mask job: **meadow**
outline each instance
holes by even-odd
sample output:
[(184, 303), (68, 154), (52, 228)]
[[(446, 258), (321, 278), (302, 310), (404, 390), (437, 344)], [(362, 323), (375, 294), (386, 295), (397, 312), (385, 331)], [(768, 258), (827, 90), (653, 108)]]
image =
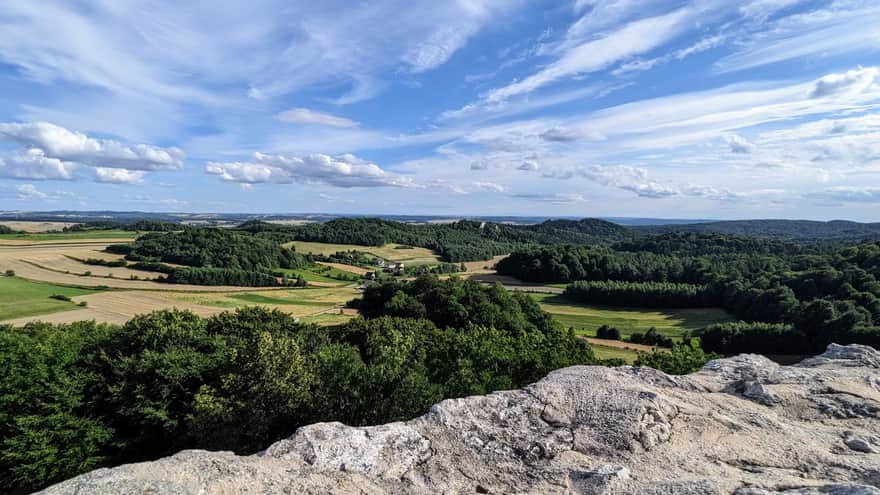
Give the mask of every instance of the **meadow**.
[(74, 302), (54, 299), (50, 296), (57, 295), (64, 296), (69, 298), (97, 293), (93, 290), (83, 289), (28, 281), (13, 277), (0, 276), (0, 316), (0, 320), (10, 319), (80, 309)]
[(631, 308), (595, 306), (576, 303), (556, 294), (532, 293), (531, 296), (549, 313), (558, 321), (566, 327), (572, 327), (581, 335), (594, 337), (598, 328), (603, 325), (611, 326), (619, 329), (623, 337), (627, 337), (636, 332), (644, 333), (653, 326), (660, 334), (673, 338), (679, 338), (686, 332), (690, 332), (714, 323), (731, 321), (732, 317), (723, 310), (715, 308), (680, 309)]

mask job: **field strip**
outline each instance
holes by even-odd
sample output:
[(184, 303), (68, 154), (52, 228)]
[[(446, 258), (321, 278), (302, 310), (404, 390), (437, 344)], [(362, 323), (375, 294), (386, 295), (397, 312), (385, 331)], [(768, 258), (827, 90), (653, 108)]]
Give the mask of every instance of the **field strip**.
[(604, 346), (643, 352), (649, 353), (656, 349), (662, 351), (667, 349), (660, 347), (655, 347), (647, 345), (631, 343), (617, 340), (603, 339), (588, 337), (580, 337), (592, 344)]
[(358, 275), (363, 275), (369, 271), (364, 268), (352, 265), (337, 263), (327, 262), (323, 262), (319, 261), (315, 263), (326, 266)]
[(21, 325), (34, 321), (41, 321), (51, 323), (67, 323), (86, 320), (94, 320), (102, 323), (123, 324), (137, 314), (143, 314), (159, 310), (176, 308), (182, 310), (188, 310), (201, 316), (209, 316), (222, 312), (223, 308), (215, 308), (177, 301), (161, 296), (161, 293), (137, 291), (108, 291), (95, 294), (73, 297), (74, 302), (85, 302), (88, 306), (83, 309), (14, 319), (2, 322), (17, 325)]
[(53, 222), (31, 221), (0, 221), (0, 225), (4, 225), (14, 230), (30, 233), (42, 233), (52, 231), (59, 231), (67, 227), (75, 225), (75, 223), (67, 222)]
[(46, 240), (10, 239), (0, 238), (0, 246), (20, 247), (30, 247), (51, 246), (58, 247), (68, 245), (104, 245), (119, 244), (128, 242), (134, 240), (134, 237), (130, 238), (116, 238), (94, 239), (68, 239)]
[[(253, 287), (231, 286), (206, 286), (182, 284), (168, 284), (146, 280), (134, 280), (119, 278), (110, 278), (69, 274), (43, 269), (17, 258), (10, 258), (0, 254), (0, 270), (13, 270), (18, 277), (29, 280), (74, 287), (132, 289), (173, 292), (227, 292), (284, 290), (284, 287)], [(114, 269), (117, 273), (121, 273), (118, 269)]]

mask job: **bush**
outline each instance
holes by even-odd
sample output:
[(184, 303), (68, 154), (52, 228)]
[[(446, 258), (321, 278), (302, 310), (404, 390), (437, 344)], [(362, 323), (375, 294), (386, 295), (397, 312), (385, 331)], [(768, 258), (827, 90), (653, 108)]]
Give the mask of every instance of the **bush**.
[(10, 277), (14, 277), (16, 274), (14, 270), (13, 270), (10, 269), (5, 271), (5, 276)]
[(678, 375), (682, 375), (694, 372), (700, 369), (710, 360), (722, 357), (716, 354), (708, 354), (698, 347), (686, 344), (675, 344), (670, 351), (663, 351), (655, 350), (651, 353), (639, 353), (634, 366), (644, 366), (653, 368), (669, 374)]
[(614, 340), (621, 340), (621, 334), (620, 330), (614, 327), (610, 327), (607, 325), (601, 325), (597, 330), (597, 338), (603, 339)]
[(629, 341), (633, 343), (647, 345), (665, 347), (672, 347), (673, 343), (672, 339), (659, 333), (655, 327), (650, 327), (648, 331), (643, 334), (639, 332), (631, 334)]
[(52, 299), (69, 302), (71, 302), (71, 298), (68, 296), (60, 294), (54, 294), (50, 296), (48, 296)]

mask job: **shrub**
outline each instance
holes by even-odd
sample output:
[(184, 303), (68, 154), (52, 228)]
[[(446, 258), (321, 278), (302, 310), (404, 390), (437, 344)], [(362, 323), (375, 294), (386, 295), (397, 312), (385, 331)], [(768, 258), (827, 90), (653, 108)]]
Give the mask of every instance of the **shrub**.
[(607, 325), (603, 325), (597, 329), (597, 338), (603, 339), (614, 340), (621, 340), (621, 333), (619, 329)]

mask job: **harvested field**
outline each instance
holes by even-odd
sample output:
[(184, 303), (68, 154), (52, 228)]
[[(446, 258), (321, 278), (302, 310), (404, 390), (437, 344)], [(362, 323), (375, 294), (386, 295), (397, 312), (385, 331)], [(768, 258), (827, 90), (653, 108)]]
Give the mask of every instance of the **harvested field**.
[[(107, 291), (96, 293), (79, 291), (88, 295), (74, 296), (70, 304), (40, 296), (41, 300), (62, 307), (52, 311), (65, 311), (48, 314), (35, 314), (1, 322), (20, 325), (33, 321), (43, 321), (51, 323), (69, 323), (77, 321), (92, 320), (104, 323), (122, 324), (137, 315), (172, 308), (191, 311), (201, 316), (209, 316), (239, 307), (250, 306), (265, 306), (285, 312), (301, 318), (305, 321), (325, 325), (332, 325), (342, 323), (356, 316), (358, 311), (339, 306), (352, 297), (355, 291), (344, 289), (333, 291), (325, 289), (290, 289), (272, 294), (248, 292), (244, 293), (207, 294), (149, 291)], [(80, 309), (74, 303), (85, 302), (88, 307)], [(50, 293), (58, 292), (58, 289), (46, 288)]]
[[(466, 272), (469, 273), (494, 273), (494, 265), (506, 257), (508, 255), (498, 255), (489, 260), (465, 262)], [(518, 283), (522, 282), (517, 281)]]
[(288, 247), (293, 245), (297, 252), (327, 255), (331, 255), (340, 251), (362, 251), (389, 261), (415, 265), (436, 263), (440, 261), (438, 256), (431, 250), (424, 248), (405, 246), (397, 244), (387, 244), (381, 247), (373, 246), (338, 244), (320, 243), (299, 241), (283, 244)]
[(75, 225), (75, 223), (63, 222), (46, 222), (24, 221), (0, 221), (0, 225), (3, 225), (17, 231), (21, 231), (29, 233), (41, 233), (53, 231), (60, 231), (65, 228)]
[(100, 293), (76, 297), (72, 300), (77, 303), (85, 301), (88, 305), (86, 308), (47, 315), (34, 316), (3, 322), (18, 325), (33, 321), (43, 321), (51, 323), (67, 323), (86, 320), (93, 320), (104, 323), (123, 324), (137, 314), (143, 314), (158, 310), (175, 308), (189, 310), (202, 316), (209, 316), (222, 311), (222, 309), (183, 303), (167, 297), (159, 292), (127, 291), (106, 291)]
[(142, 234), (139, 232), (116, 230), (93, 230), (89, 231), (58, 233), (37, 233), (15, 234), (0, 234), (0, 240), (18, 240), (28, 242), (69, 242), (79, 240), (90, 240), (112, 242), (118, 243), (132, 240)]
[[(69, 259), (64, 255), (78, 253), (80, 257), (98, 257), (102, 249), (113, 242), (103, 241), (86, 241), (55, 243), (47, 243), (43, 242), (11, 245), (0, 245), (0, 271), (13, 270), (17, 276), (24, 279), (77, 287), (133, 289), (165, 291), (218, 292), (269, 290), (278, 290), (278, 288), (260, 288), (225, 286), (206, 286), (175, 284), (165, 284), (147, 280), (129, 280), (130, 275), (134, 274), (140, 278), (155, 276), (149, 272), (127, 269), (85, 265)], [(69, 273), (63, 273), (64, 269), (59, 271), (48, 261), (76, 268)], [(103, 276), (95, 276), (100, 273), (114, 273), (114, 279)], [(93, 276), (81, 276), (73, 273), (84, 273), (91, 270)], [(76, 267), (67, 263), (76, 263)]]

